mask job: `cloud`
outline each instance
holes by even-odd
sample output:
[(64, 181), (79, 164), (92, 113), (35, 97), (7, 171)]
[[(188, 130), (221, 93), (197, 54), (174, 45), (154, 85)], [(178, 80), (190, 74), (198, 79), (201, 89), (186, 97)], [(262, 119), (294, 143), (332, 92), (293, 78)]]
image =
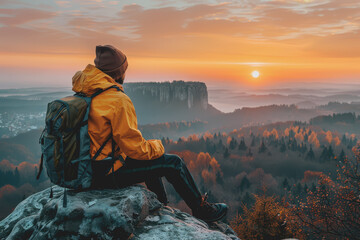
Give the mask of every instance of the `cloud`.
[[(242, 66), (235, 63), (261, 62), (264, 72), (262, 82), (269, 82), (313, 77), (322, 79), (337, 78), (344, 70), (352, 79), (359, 75), (355, 67), (351, 68), (353, 59), (360, 57), (360, 46), (357, 41), (360, 27), (359, 4), (354, 0), (335, 1), (321, 0), (309, 2), (294, 1), (241, 1), (222, 4), (209, 4), (205, 1), (187, 2), (165, 2), (161, 6), (159, 1), (153, 3), (127, 4), (121, 1), (110, 3), (106, 1), (84, 1), (74, 0), (68, 5), (67, 1), (57, 1), (61, 6), (56, 4), (38, 5), (24, 2), (0, 11), (0, 34), (2, 38), (0, 45), (0, 51), (9, 54), (34, 54), (43, 57), (43, 63), (37, 63), (37, 68), (47, 68), (48, 64), (61, 66), (75, 71), (74, 63), (84, 61), (92, 62), (94, 47), (99, 44), (112, 44), (122, 49), (128, 56), (137, 78), (146, 78), (159, 80), (178, 77), (193, 80), (247, 81), (244, 72), (249, 70), (249, 63)], [(64, 61), (49, 61), (49, 56), (62, 53)], [(328, 58), (344, 58), (344, 68)], [(19, 56), (12, 66), (28, 65)], [(0, 65), (8, 64), (8, 58), (4, 54), (0, 58)], [(300, 65), (309, 67), (299, 73)], [(335, 65), (329, 72), (327, 63)], [(129, 68), (129, 76), (133, 77), (132, 68)], [(277, 62), (276, 66), (265, 64)], [(315, 69), (322, 74), (314, 73)]]
[(325, 37), (315, 38), (311, 45), (306, 48), (306, 50), (314, 52), (318, 54), (318, 56), (326, 57), (345, 58), (356, 58), (360, 57), (360, 46), (358, 42), (360, 34), (360, 30), (355, 30), (352, 32), (339, 34), (335, 34)]
[(202, 4), (196, 5), (183, 9), (178, 9), (174, 7), (169, 7), (149, 9), (145, 9), (141, 6), (136, 4), (125, 5), (122, 10), (118, 14), (120, 18), (120, 22), (124, 24), (133, 24), (136, 33), (143, 37), (156, 37), (178, 35), (185, 33), (186, 26), (189, 22), (204, 18), (208, 16), (214, 16), (219, 14), (223, 14), (227, 12), (223, 5), (210, 5)]
[[(16, 34), (23, 39), (30, 35), (38, 35), (37, 40), (25, 42), (25, 48), (30, 49), (30, 43), (37, 43), (45, 48), (54, 49), (79, 49), (79, 51), (85, 52), (82, 46), (84, 41), (89, 44), (110, 41), (122, 46), (126, 46), (129, 51), (134, 54), (157, 56), (161, 57), (174, 55), (180, 57), (203, 56), (220, 54), (237, 55), (241, 54), (248, 55), (256, 48), (266, 48), (266, 43), (270, 48), (262, 51), (264, 53), (274, 48), (273, 42), (281, 43), (281, 41), (291, 43), (291, 39), (302, 39), (303, 43), (309, 43), (304, 51), (310, 51), (326, 42), (325, 46), (316, 52), (322, 54), (334, 44), (326, 39), (314, 38), (320, 36), (325, 37), (329, 36), (336, 42), (345, 38), (344, 43), (355, 45), (356, 35), (353, 30), (360, 27), (357, 25), (359, 8), (351, 8), (344, 4), (337, 4), (338, 8), (334, 9), (324, 4), (311, 5), (305, 8), (299, 8), (305, 4), (294, 1), (289, 3), (282, 1), (272, 1), (264, 3), (257, 1), (253, 3), (231, 4), (194, 4), (183, 8), (171, 7), (146, 8), (138, 4), (124, 5), (117, 15), (101, 16), (97, 14), (91, 14), (93, 10), (83, 9), (81, 14), (73, 14), (73, 10), (65, 12), (55, 11), (48, 11), (28, 8), (16, 9), (3, 9), (2, 12), (5, 16), (0, 17), (0, 22), (12, 28), (0, 30), (10, 35), (5, 41), (10, 45)], [(50, 23), (45, 27), (35, 26), (17, 29), (16, 26), (38, 20), (47, 21), (54, 17), (62, 20)], [(339, 54), (339, 52), (354, 53), (345, 46), (329, 53)], [(80, 4), (93, 5), (103, 4), (103, 1), (84, 1)], [(68, 1), (58, 1), (60, 5), (67, 4)], [(267, 43), (255, 42), (260, 40), (267, 40)], [(351, 27), (346, 27), (347, 23), (353, 23)], [(346, 32), (354, 34), (342, 35), (335, 34), (345, 34)], [(233, 45), (239, 46), (235, 48), (228, 48)], [(256, 41), (248, 41), (252, 38)], [(11, 48), (15, 51), (16, 47)], [(239, 15), (236, 11), (240, 11)], [(54, 40), (56, 44), (52, 44)]]
[(0, 3), (0, 5), (7, 5), (16, 3), (20, 3), (20, 1), (16, 0), (1, 0)]
[(63, 7), (66, 8), (71, 7), (71, 5), (70, 1), (56, 1), (56, 3), (59, 7)]
[(2, 8), (4, 9), (0, 9), (0, 23), (5, 25), (8, 26), (16, 26), (27, 23), (37, 20), (49, 19), (54, 17), (57, 14), (54, 12), (46, 11), (35, 9), (28, 8), (12, 9), (6, 9)]

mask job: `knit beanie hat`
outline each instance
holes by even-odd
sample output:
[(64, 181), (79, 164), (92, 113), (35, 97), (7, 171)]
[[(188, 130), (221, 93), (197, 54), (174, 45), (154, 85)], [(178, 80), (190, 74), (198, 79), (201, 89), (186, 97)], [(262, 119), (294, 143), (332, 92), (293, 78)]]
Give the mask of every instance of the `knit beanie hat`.
[[(119, 79), (123, 77), (126, 70), (128, 66), (128, 64), (126, 56), (121, 51), (110, 45), (105, 45), (103, 46), (100, 45), (96, 46), (96, 57), (94, 60), (95, 66), (102, 71), (111, 77), (116, 81), (121, 80)], [(123, 78), (121, 82), (122, 84)]]

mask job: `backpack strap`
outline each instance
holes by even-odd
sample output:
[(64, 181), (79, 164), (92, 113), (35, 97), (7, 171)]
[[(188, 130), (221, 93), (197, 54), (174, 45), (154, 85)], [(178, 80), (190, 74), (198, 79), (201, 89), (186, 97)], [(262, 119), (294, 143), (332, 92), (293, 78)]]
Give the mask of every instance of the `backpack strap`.
[(43, 169), (43, 154), (42, 154), (40, 159), (39, 168), (38, 175), (37, 173), (36, 179), (39, 180), (41, 173)]
[[(111, 155), (114, 160), (114, 140), (112, 138), (112, 134), (110, 134), (110, 135), (100, 147), (92, 159), (92, 160), (96, 160), (97, 156), (98, 157), (105, 146), (110, 139), (112, 140), (112, 151)], [(110, 87), (105, 89), (102, 89), (98, 91), (92, 95), (91, 94), (91, 99), (108, 90), (112, 88), (114, 88), (118, 91), (125, 92), (122, 89), (115, 85), (114, 85)]]
[[(116, 161), (115, 157), (115, 153), (116, 149), (115, 148), (116, 143), (112, 138), (112, 150), (111, 154), (112, 160), (112, 169), (111, 167), (112, 173), (112, 179), (114, 186), (114, 187), (118, 189), (119, 187), (115, 179), (114, 170), (115, 161)], [(120, 155), (119, 159), (122, 159), (122, 156)]]
[(112, 134), (110, 134), (110, 135), (100, 147), (97, 151), (92, 159), (94, 162), (98, 156), (99, 156), (105, 146), (110, 139), (112, 139)]
[(93, 98), (106, 91), (112, 88), (114, 88), (118, 90), (116, 91), (120, 91), (124, 93), (124, 91), (119, 87), (115, 85), (114, 85), (110, 87), (105, 89), (101, 89), (92, 95), (91, 94), (91, 98)]

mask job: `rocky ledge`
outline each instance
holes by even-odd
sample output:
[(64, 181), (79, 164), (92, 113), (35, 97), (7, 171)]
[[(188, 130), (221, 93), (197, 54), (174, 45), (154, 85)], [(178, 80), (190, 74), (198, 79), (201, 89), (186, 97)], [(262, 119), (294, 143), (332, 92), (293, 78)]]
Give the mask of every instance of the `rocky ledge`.
[(49, 199), (50, 193), (50, 188), (32, 195), (20, 203), (11, 214), (0, 222), (0, 239), (34, 239), (38, 240), (45, 239), (144, 239), (148, 240), (163, 239), (205, 239), (209, 240), (238, 239), (232, 229), (224, 223), (215, 223), (210, 226), (204, 222), (176, 209), (165, 207), (157, 200), (156, 195), (140, 185), (136, 185), (122, 189), (94, 190), (82, 192), (67, 191), (67, 207), (63, 208), (63, 189), (59, 187), (53, 187), (53, 197)]

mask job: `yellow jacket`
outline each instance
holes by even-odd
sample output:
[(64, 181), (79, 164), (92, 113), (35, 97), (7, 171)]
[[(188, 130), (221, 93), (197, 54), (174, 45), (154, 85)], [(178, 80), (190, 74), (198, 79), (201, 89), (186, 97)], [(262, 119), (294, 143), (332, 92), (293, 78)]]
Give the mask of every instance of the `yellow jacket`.
[[(120, 150), (116, 151), (115, 156), (121, 155), (125, 159), (127, 155), (131, 158), (139, 160), (150, 160), (158, 158), (164, 154), (164, 148), (160, 140), (145, 140), (137, 127), (137, 119), (134, 106), (129, 97), (116, 89), (112, 88), (100, 94), (92, 99), (88, 121), (88, 130), (91, 141), (90, 148), (92, 158), (100, 147), (112, 133), (114, 141)], [(76, 73), (73, 77), (72, 82), (73, 86), (72, 90), (75, 92), (80, 92), (89, 97), (101, 89), (106, 89), (115, 85), (122, 89), (121, 85), (117, 83), (109, 76), (90, 64), (84, 70)], [(111, 153), (112, 149), (111, 141), (108, 141), (101, 153), (96, 160), (101, 160), (107, 157)], [(123, 165), (118, 159), (113, 166), (115, 171)]]

